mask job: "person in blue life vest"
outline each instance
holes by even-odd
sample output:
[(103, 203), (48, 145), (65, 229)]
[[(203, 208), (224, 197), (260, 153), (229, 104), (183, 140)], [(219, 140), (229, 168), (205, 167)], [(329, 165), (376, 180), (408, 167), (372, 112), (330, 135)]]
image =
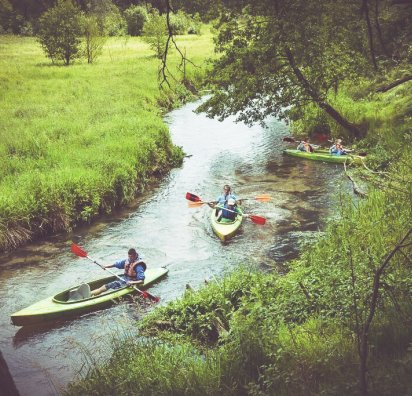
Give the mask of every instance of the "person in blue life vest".
[(337, 139), (334, 144), (329, 150), (330, 154), (335, 155), (345, 155), (353, 151), (346, 148), (343, 147), (342, 143), (342, 139)]
[(116, 261), (114, 264), (106, 265), (105, 264), (104, 268), (110, 268), (115, 267), (119, 269), (124, 269), (124, 274), (121, 276), (123, 280), (118, 279), (108, 283), (95, 290), (91, 291), (91, 295), (94, 296), (98, 295), (104, 292), (109, 289), (115, 289), (123, 287), (127, 285), (136, 285), (143, 284), (145, 277), (146, 264), (145, 264), (140, 256), (135, 249), (131, 248), (128, 252), (128, 258), (126, 259)]
[(223, 189), (223, 194), (219, 195), (215, 201), (208, 202), (208, 205), (213, 208), (216, 208), (216, 216), (218, 216), (219, 210), (226, 205), (229, 199), (231, 198), (235, 200), (238, 198), (233, 194), (230, 186), (226, 184)]
[(229, 198), (222, 208), (220, 209), (217, 217), (217, 221), (219, 222), (223, 219), (226, 219), (234, 221), (235, 220), (237, 215), (240, 211), (237, 206), (236, 204), (236, 200), (232, 198)]

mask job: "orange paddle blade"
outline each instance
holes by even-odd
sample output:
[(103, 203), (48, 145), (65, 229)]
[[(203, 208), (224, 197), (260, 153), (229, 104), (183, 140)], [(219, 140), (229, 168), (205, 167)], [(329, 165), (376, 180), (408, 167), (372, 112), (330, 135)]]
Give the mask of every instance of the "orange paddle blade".
[(207, 202), (200, 201), (198, 202), (188, 202), (188, 207), (191, 208), (202, 206), (203, 204), (207, 204)]
[(267, 202), (271, 200), (273, 198), (269, 195), (267, 194), (264, 194), (257, 196), (254, 198), (258, 201), (263, 202)]

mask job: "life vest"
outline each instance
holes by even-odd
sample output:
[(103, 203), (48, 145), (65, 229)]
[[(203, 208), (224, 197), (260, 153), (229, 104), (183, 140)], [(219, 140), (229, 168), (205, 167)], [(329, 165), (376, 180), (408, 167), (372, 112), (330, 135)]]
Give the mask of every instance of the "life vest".
[(128, 258), (125, 264), (124, 270), (124, 274), (129, 277), (134, 278), (136, 277), (136, 269), (137, 265), (142, 265), (145, 271), (147, 267), (146, 265), (143, 261), (138, 258), (133, 262), (131, 262)]
[(222, 210), (222, 217), (227, 219), (234, 220), (235, 220), (237, 215), (236, 210), (236, 206), (235, 206), (229, 210), (227, 210), (227, 205), (226, 203), (224, 207)]
[(236, 199), (235, 195), (231, 194), (233, 193), (229, 193), (227, 194), (223, 194), (218, 197), (217, 201), (219, 205), (226, 205), (228, 200), (231, 198)]

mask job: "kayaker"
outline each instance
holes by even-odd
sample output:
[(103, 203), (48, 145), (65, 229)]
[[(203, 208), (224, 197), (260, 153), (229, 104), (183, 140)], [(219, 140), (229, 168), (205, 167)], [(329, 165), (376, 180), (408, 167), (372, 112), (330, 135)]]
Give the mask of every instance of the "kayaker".
[(335, 143), (334, 144), (329, 150), (330, 154), (335, 155), (345, 155), (352, 151), (343, 147), (342, 143), (342, 139), (336, 139)]
[(309, 139), (310, 138), (306, 138), (306, 139), (300, 142), (297, 148), (297, 150), (301, 150), (300, 151), (312, 153), (314, 150), (313, 146), (310, 144)]
[[(208, 202), (209, 206), (213, 208), (217, 206), (224, 207), (227, 203), (230, 198), (234, 199), (236, 202), (237, 197), (233, 194), (230, 186), (226, 184), (223, 188), (223, 194), (222, 194), (214, 201)], [(216, 217), (218, 214), (219, 208), (216, 208)]]
[(123, 280), (119, 279), (108, 283), (95, 290), (91, 291), (91, 295), (94, 296), (98, 295), (104, 292), (109, 289), (116, 289), (122, 287), (126, 285), (138, 285), (144, 283), (145, 275), (146, 265), (135, 249), (131, 248), (128, 252), (128, 258), (126, 259), (116, 261), (114, 264), (106, 265), (102, 266), (105, 268), (110, 268), (115, 267), (119, 269), (124, 269), (124, 273), (122, 276)]
[(228, 219), (231, 220), (235, 220), (237, 215), (241, 211), (237, 208), (236, 201), (236, 200), (232, 198), (229, 198), (226, 203), (220, 210), (217, 217), (217, 221), (220, 222), (222, 218)]

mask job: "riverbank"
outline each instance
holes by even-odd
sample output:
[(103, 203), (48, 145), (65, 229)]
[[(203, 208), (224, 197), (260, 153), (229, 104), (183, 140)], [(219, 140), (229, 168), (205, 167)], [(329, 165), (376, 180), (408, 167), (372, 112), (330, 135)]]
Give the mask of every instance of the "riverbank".
[[(412, 182), (410, 168), (410, 152), (404, 148), (407, 135), (393, 133), (386, 136), (379, 128), (371, 131), (366, 141), (370, 158), (367, 168), (357, 174), (368, 185), (367, 198), (359, 199), (351, 194), (338, 194), (334, 210), (336, 214), (314, 243), (306, 244), (305, 251), (299, 259), (283, 263), (287, 274), (264, 273), (258, 268), (236, 269), (194, 293), (189, 292), (181, 299), (155, 310), (140, 323), (139, 330), (143, 338), (122, 336), (120, 341), (114, 341), (114, 353), (107, 361), (92, 365), (84, 379), (71, 384), (66, 391), (67, 395), (128, 393), (130, 389), (139, 394), (235, 395), (343, 395), (371, 394), (382, 395), (406, 394), (412, 385), (410, 367), (412, 335), (409, 324), (412, 316), (410, 264), (412, 236), (410, 226), (412, 218)], [(386, 117), (380, 124), (386, 126), (403, 118), (402, 131), (410, 130), (407, 112), (392, 112), (392, 121)], [(399, 104), (409, 100), (405, 86), (398, 89)], [(390, 107), (395, 106), (396, 93), (390, 92)], [(362, 392), (362, 385), (366, 380), (368, 392)], [(139, 367), (138, 376), (129, 367)]]
[[(1, 173), (0, 180), (0, 251), (11, 250), (33, 239), (58, 232), (67, 232), (82, 223), (90, 223), (100, 215), (126, 204), (143, 191), (150, 180), (163, 175), (181, 163), (184, 155), (181, 149), (173, 145), (169, 132), (162, 119), (163, 112), (189, 98), (191, 93), (179, 88), (179, 94), (161, 93), (158, 87), (158, 62), (147, 45), (138, 38), (112, 38), (108, 40), (101, 55), (92, 66), (81, 61), (69, 67), (53, 66), (45, 57), (38, 43), (32, 38), (0, 36), (1, 57), (0, 132)], [(200, 36), (181, 36), (179, 42), (199, 67), (212, 50), (211, 36), (207, 34)], [(186, 78), (196, 83), (202, 76), (202, 68), (187, 65)], [(174, 53), (169, 65), (173, 71), (179, 61)]]

